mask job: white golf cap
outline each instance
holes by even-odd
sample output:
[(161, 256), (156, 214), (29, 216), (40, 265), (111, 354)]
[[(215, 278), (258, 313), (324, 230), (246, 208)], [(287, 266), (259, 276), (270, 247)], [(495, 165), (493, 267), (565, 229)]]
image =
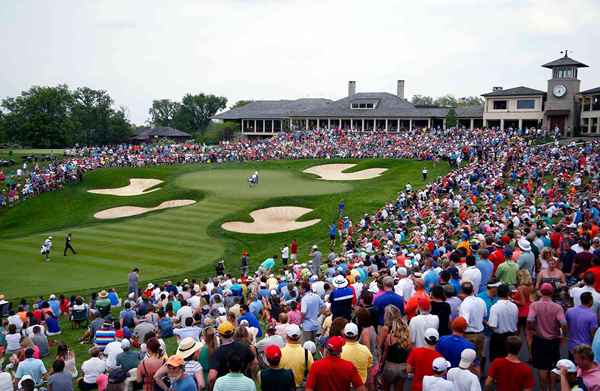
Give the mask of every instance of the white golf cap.
[(301, 333), (301, 331), (298, 325), (295, 324), (291, 324), (287, 329), (287, 335), (289, 338), (296, 339), (300, 337)]
[(439, 339), (439, 331), (434, 328), (427, 328), (424, 334), (424, 339), (431, 344), (436, 344)]
[(557, 367), (552, 370), (552, 372), (557, 375), (560, 375), (560, 369), (564, 367), (569, 373), (576, 373), (577, 369), (576, 365), (570, 360), (566, 359), (562, 359), (557, 362), (556, 366)]
[(343, 288), (347, 286), (348, 284), (348, 283), (345, 277), (341, 275), (338, 275), (333, 279), (332, 284), (337, 288)]
[(476, 357), (476, 353), (475, 350), (471, 349), (464, 349), (461, 354), (461, 359), (459, 363), (459, 367), (466, 369), (470, 368)]
[(432, 363), (432, 369), (436, 372), (443, 372), (447, 370), (451, 365), (446, 359), (442, 357), (437, 357), (439, 358), (434, 359)]
[(130, 341), (128, 339), (124, 339), (122, 340), (121, 341), (121, 347), (122, 349), (126, 349), (130, 347), (131, 345)]
[(354, 323), (347, 323), (344, 328), (343, 333), (346, 337), (353, 338), (355, 338), (358, 334), (358, 326)]
[(307, 350), (313, 354), (315, 354), (317, 350), (316, 346), (314, 342), (309, 340), (309, 341), (304, 342), (303, 347), (306, 351)]

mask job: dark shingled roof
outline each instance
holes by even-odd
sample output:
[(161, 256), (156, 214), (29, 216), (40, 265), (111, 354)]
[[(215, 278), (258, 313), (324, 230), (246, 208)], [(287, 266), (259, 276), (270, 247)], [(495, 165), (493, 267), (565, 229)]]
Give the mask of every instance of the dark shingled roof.
[(223, 112), (212, 117), (212, 119), (232, 120), (236, 119), (273, 118), (284, 118), (289, 117), (294, 113), (328, 105), (332, 100), (319, 98), (306, 98), (294, 100), (269, 100), (253, 101), (243, 106)]
[(187, 137), (191, 138), (192, 136), (191, 134), (169, 127), (154, 127), (150, 128), (148, 127), (138, 128), (138, 129), (132, 139), (137, 140), (146, 140), (152, 137), (158, 136), (159, 137)]
[(580, 93), (581, 95), (594, 94), (600, 93), (600, 87), (596, 87), (588, 90), (582, 91)]
[(551, 69), (555, 67), (564, 66), (588, 67), (589, 66), (578, 61), (572, 59), (566, 55), (558, 59), (547, 63), (541, 66), (544, 67), (549, 68)]
[[(446, 117), (448, 108), (432, 107), (417, 107), (408, 101), (393, 94), (382, 92), (376, 92), (374, 93), (357, 93), (351, 96), (340, 99), (327, 105), (303, 111), (294, 112), (290, 117), (300, 117), (351, 118), (372, 118), (399, 117), (410, 118)], [(364, 103), (367, 102), (377, 102), (375, 109), (351, 109), (352, 103)]]
[(455, 109), (457, 118), (466, 118), (464, 117), (476, 118), (483, 117), (484, 106), (482, 105), (471, 105), (473, 106), (468, 106), (458, 107)]
[(501, 97), (506, 96), (534, 96), (545, 95), (546, 92), (538, 90), (523, 86), (519, 86), (514, 88), (506, 89), (490, 92), (491, 93), (482, 94), (482, 96), (487, 97), (492, 97), (497, 96)]

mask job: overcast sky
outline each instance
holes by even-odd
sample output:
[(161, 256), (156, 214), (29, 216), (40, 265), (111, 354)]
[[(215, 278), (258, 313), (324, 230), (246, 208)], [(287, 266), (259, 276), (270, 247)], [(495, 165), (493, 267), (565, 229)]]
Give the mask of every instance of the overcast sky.
[(292, 99), (304, 97), (342, 98), (347, 93), (347, 80), (356, 80), (358, 92), (395, 91), (396, 79), (406, 79), (406, 97), (418, 94), (437, 96), (449, 93), (458, 97), (489, 92), (493, 86), (512, 87), (522, 85), (545, 90), (550, 73), (539, 65), (561, 56), (560, 51), (566, 48), (573, 51), (572, 57), (591, 66), (579, 72), (583, 90), (600, 86), (600, 0), (485, 1), (481, 0), (358, 1), (348, 0), (258, 0), (168, 1), (142, 0), (70, 1), (0, 0), (0, 97), (14, 96), (34, 85), (53, 85), (65, 83), (72, 87), (84, 86), (108, 90), (117, 105), (127, 106), (130, 120), (140, 124), (147, 120), (147, 113), (153, 99), (167, 98), (179, 100), (186, 93), (210, 93), (226, 96), (231, 104), (240, 99)]

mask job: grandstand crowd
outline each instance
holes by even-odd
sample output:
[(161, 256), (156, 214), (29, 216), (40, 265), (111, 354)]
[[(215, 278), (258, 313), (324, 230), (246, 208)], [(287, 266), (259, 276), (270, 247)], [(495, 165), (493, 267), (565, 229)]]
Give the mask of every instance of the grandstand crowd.
[[(363, 134), (333, 130), (281, 134), (271, 139), (224, 143), (212, 149), (190, 145), (87, 148), (73, 150), (62, 162), (26, 174), (26, 181), (43, 183), (39, 191), (51, 190), (93, 168), (203, 162), (316, 158), (398, 158), (447, 160), (454, 169), (420, 189), (408, 185), (392, 200), (354, 222), (344, 214), (352, 201), (339, 202), (339, 223), (329, 227), (329, 248), (313, 246), (309, 254), (300, 254), (295, 240), (255, 270), (248, 270), (248, 252), (241, 253), (240, 270), (226, 270), (219, 262), (214, 276), (200, 280), (162, 281), (139, 285), (144, 272), (134, 269), (128, 274), (128, 292), (102, 291), (90, 298), (54, 296), (12, 303), (0, 295), (0, 305), (8, 311), (0, 336), (4, 360), (0, 374), (0, 391), (46, 387), (52, 391), (129, 389), (190, 391), (284, 390), (480, 390), (600, 390), (600, 332), (597, 327), (600, 308), (600, 142), (539, 145), (516, 130), (479, 129), (417, 132), (411, 134), (374, 132)], [(71, 348), (60, 342), (61, 322), (81, 328), (81, 343), (89, 345), (89, 353), (76, 359)], [(52, 368), (46, 368), (42, 359), (52, 357)], [(177, 349), (168, 349), (171, 339), (177, 340)], [(49, 348), (49, 340), (59, 343)]]

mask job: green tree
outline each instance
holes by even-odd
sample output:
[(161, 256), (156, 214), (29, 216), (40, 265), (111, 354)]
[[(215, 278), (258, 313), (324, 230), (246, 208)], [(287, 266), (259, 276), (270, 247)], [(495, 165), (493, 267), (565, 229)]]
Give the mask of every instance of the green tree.
[(417, 94), (418, 95), (413, 95), (411, 102), (412, 103), (416, 105), (433, 105), (434, 100), (433, 99), (433, 98), (429, 96), (425, 96)]
[(466, 97), (463, 97), (458, 99), (457, 103), (457, 107), (474, 106), (480, 106), (484, 104), (484, 99), (478, 96), (470, 96)]
[(457, 125), (457, 121), (456, 112), (454, 107), (451, 107), (448, 111), (447, 115), (446, 116), (446, 128), (449, 128), (454, 127)]
[(163, 126), (174, 127), (174, 120), (181, 108), (181, 103), (167, 99), (161, 99), (159, 100), (153, 100), (152, 106), (149, 110), (150, 117), (149, 122), (154, 126)]
[(183, 98), (181, 104), (181, 108), (177, 113), (173, 121), (176, 128), (185, 131), (192, 133), (201, 132), (207, 127), (210, 122), (210, 117), (226, 107), (227, 101), (225, 97), (216, 96), (211, 94), (201, 94), (196, 95), (186, 94)]
[(240, 124), (232, 121), (226, 121), (224, 122), (211, 122), (207, 127), (205, 131), (196, 139), (200, 142), (208, 144), (217, 144), (221, 141), (228, 140), (232, 140), (236, 134), (241, 132)]
[(7, 134), (9, 141), (17, 142), (23, 145), (46, 148), (59, 147), (73, 144), (75, 129), (75, 125), (71, 118), (71, 108), (74, 100), (73, 95), (66, 85), (60, 85), (56, 87), (35, 86), (24, 92), (16, 98), (7, 98), (3, 100), (1, 106), (5, 110)]
[(452, 95), (449, 94), (439, 97), (434, 100), (434, 105), (444, 107), (457, 107), (457, 99)]
[(127, 134), (128, 123), (118, 125), (113, 122), (113, 116), (117, 113), (112, 109), (113, 100), (105, 90), (96, 90), (86, 87), (77, 88), (73, 93), (74, 99), (72, 110), (72, 119), (76, 123), (78, 131), (75, 140), (78, 143), (87, 145), (94, 144), (107, 144), (124, 141), (125, 137), (121, 137), (118, 133), (123, 133)]
[(230, 108), (233, 109), (238, 108), (246, 105), (254, 101), (250, 100), (239, 100)]

